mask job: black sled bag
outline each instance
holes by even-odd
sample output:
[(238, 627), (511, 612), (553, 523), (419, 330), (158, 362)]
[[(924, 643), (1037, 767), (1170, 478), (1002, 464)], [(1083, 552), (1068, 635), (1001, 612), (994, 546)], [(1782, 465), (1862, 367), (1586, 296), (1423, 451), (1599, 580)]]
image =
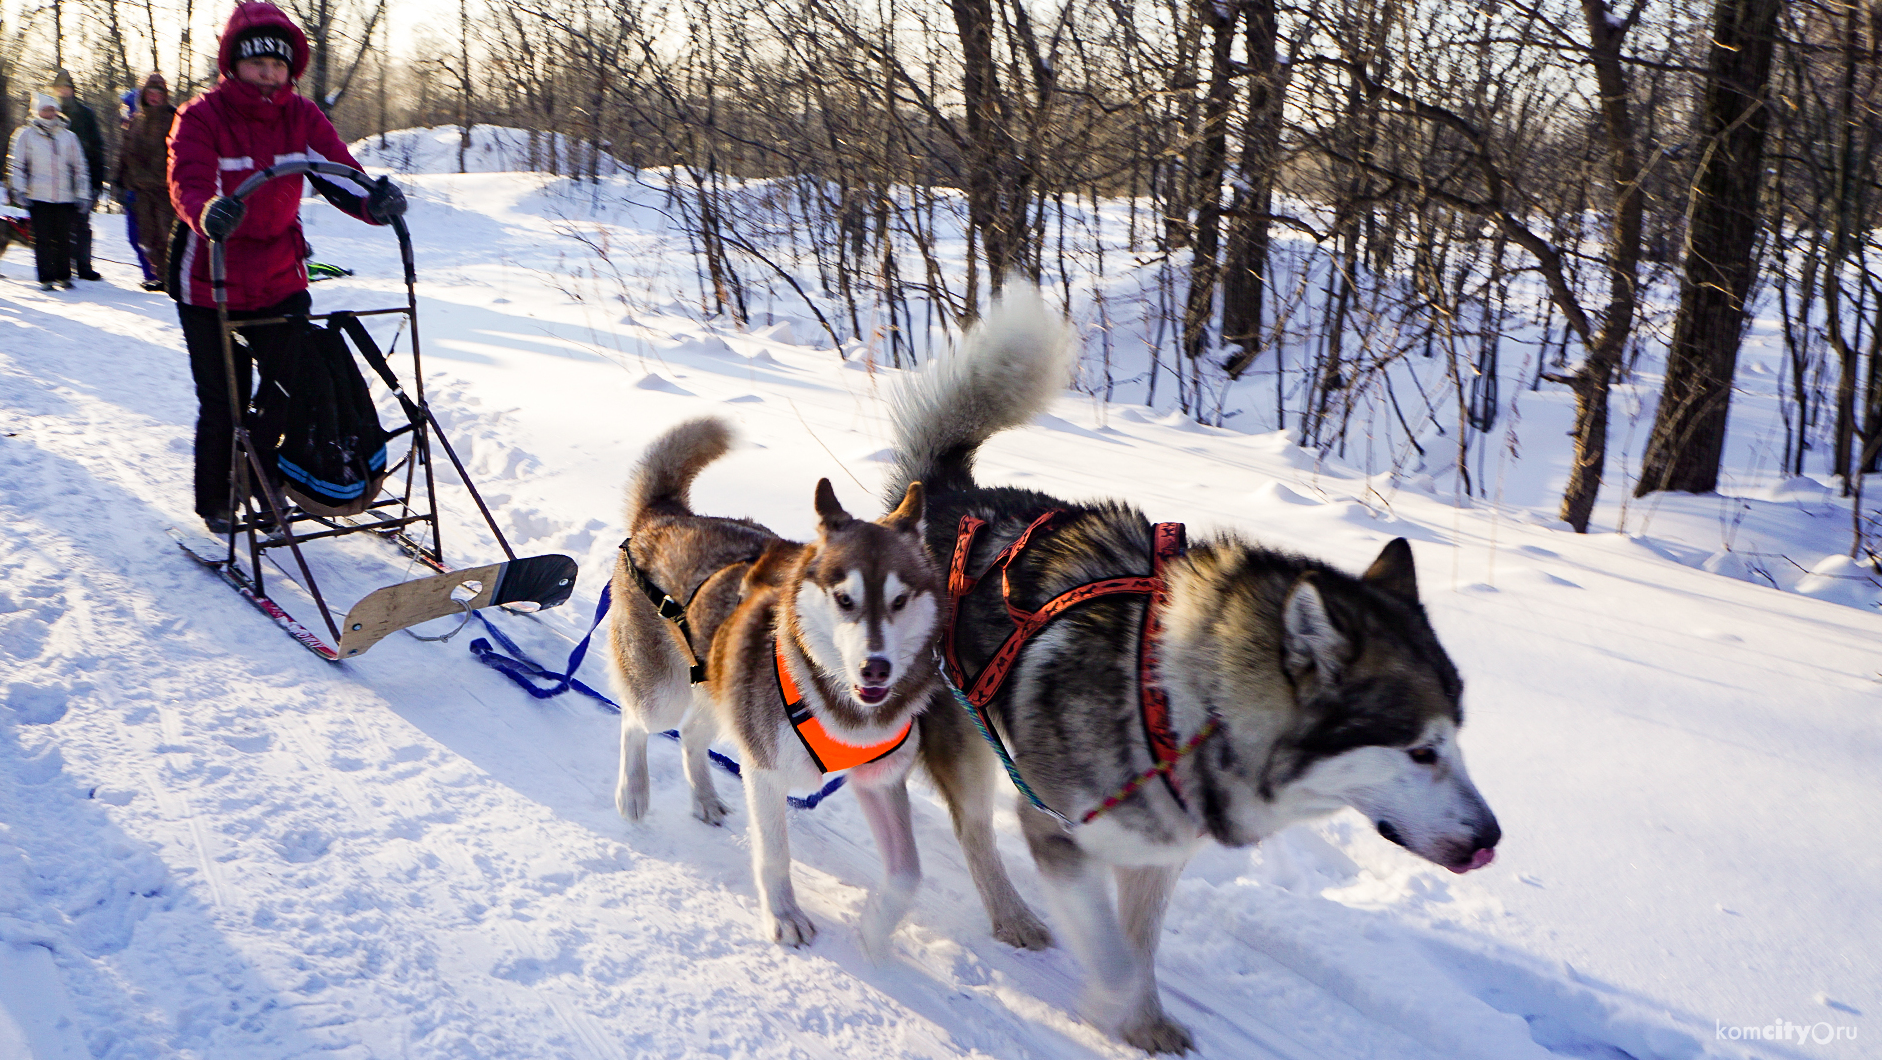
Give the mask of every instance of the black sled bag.
[(387, 441), (412, 429), (420, 412), (413, 406), (405, 409), (409, 423), (388, 433), (382, 426), (371, 394), (346, 340), (350, 336), (376, 372), (396, 391), (396, 380), (374, 340), (353, 315), (337, 313), (326, 328), (307, 320), (269, 331), (270, 348), (254, 350), (263, 372), (250, 415), (250, 432), (266, 462), (270, 452), (277, 479), (291, 501), (309, 512), (327, 517), (362, 514), (377, 497), (388, 472)]

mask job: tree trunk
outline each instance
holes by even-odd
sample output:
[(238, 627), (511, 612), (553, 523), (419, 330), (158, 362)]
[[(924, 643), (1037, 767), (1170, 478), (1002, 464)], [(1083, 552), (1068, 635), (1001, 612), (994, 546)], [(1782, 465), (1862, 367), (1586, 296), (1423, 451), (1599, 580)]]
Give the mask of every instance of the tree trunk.
[[(13, 129), (19, 124), (12, 119), (11, 109), (14, 93), (12, 82), (15, 59), (10, 50), (0, 52), (0, 130)], [(5, 30), (4, 20), (0, 20), (0, 33)]]
[(460, 40), (459, 72), (459, 118), (460, 134), (457, 155), (457, 173), (466, 173), (466, 156), (472, 145), (472, 99), (473, 85), (471, 76), (469, 51), (470, 23), (468, 15), (468, 0), (459, 0)]
[[(1001, 207), (1003, 119), (992, 37), (993, 15), (990, 0), (950, 0), (962, 48), (963, 96), (968, 143), (966, 184), (970, 224), (976, 234), (987, 269), (989, 290), (997, 290), (1010, 264), (1012, 232), (1006, 231), (1005, 212)], [(965, 307), (969, 317), (977, 316), (977, 307), (971, 303)]]
[(135, 85), (129, 64), (127, 43), (118, 6), (115, 2), (107, 7), (107, 36), (111, 53), (109, 57), (115, 63), (112, 71), (114, 78), (124, 85)]
[(1268, 270), (1273, 187), (1279, 155), (1280, 113), (1283, 91), (1277, 53), (1277, 26), (1274, 0), (1242, 0), (1247, 21), (1246, 42), (1249, 93), (1243, 147), (1227, 233), (1222, 282), (1222, 339), (1240, 348), (1225, 367), (1230, 378), (1238, 378), (1255, 361), (1262, 347), (1265, 290)]
[(307, 74), (311, 79), (311, 89), (307, 94), (324, 113), (330, 113), (330, 104), (328, 100), (331, 70), (331, 39), (334, 29), (335, 13), (330, 3), (322, 2), (312, 9), (316, 16), (305, 24), (310, 51)]
[(1614, 206), (1610, 217), (1609, 296), (1601, 327), (1587, 347), (1587, 358), (1570, 383), (1576, 400), (1575, 455), (1559, 514), (1578, 533), (1586, 533), (1605, 468), (1611, 380), (1629, 338), (1637, 306), (1637, 282), (1644, 218), (1644, 202), (1636, 132), (1622, 52), (1629, 23), (1617, 23), (1603, 0), (1583, 0), (1584, 18), (1590, 33), (1590, 56), (1601, 98), (1602, 123), (1608, 147)]
[(1851, 462), (1856, 439), (1856, 390), (1860, 352), (1845, 333), (1843, 317), (1843, 267), (1866, 233), (1859, 232), (1854, 129), (1857, 120), (1855, 82), (1858, 6), (1852, 3), (1845, 7), (1840, 79), (1835, 116), (1837, 130), (1832, 179), (1832, 202), (1835, 214), (1829, 257), (1823, 273), (1827, 339), (1839, 360), (1835, 402), (1833, 474), (1843, 477), (1843, 495), (1851, 495)]
[(1701, 493), (1715, 490), (1726, 432), (1731, 386), (1746, 316), (1744, 303), (1755, 275), (1753, 252), (1759, 224), (1758, 210), (1769, 109), (1762, 102), (1774, 51), (1774, 29), (1783, 0), (1717, 0), (1705, 99), (1699, 117), (1703, 152), (1690, 194), (1688, 240), (1683, 268), (1681, 296), (1663, 389), (1635, 495), (1671, 490)]
[(1221, 212), (1221, 186), (1227, 158), (1227, 117), (1233, 101), (1233, 65), (1231, 56), (1239, 5), (1232, 1), (1218, 5), (1217, 0), (1198, 0), (1198, 14), (1211, 34), (1209, 80), (1198, 144), (1195, 148), (1195, 175), (1192, 190), (1196, 215), (1189, 284), (1182, 339), (1184, 352), (1191, 358), (1199, 357), (1207, 344), (1208, 325), (1212, 316), (1217, 278)]
[(194, 0), (182, 0), (178, 22), (180, 26), (180, 35), (178, 47), (178, 69), (181, 93), (177, 98), (193, 95), (197, 84), (195, 58), (193, 54), (191, 26), (193, 22)]
[(146, 22), (145, 33), (150, 51), (150, 71), (157, 71), (162, 69), (162, 65), (159, 55), (159, 36), (157, 32), (153, 0), (143, 0), (143, 6), (146, 16)]

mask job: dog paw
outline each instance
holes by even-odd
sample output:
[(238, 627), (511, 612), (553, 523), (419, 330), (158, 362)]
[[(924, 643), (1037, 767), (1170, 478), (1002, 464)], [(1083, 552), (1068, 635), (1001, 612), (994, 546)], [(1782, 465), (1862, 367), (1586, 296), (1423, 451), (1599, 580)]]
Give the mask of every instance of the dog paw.
[(813, 941), (817, 933), (816, 927), (801, 910), (793, 908), (772, 912), (767, 917), (768, 927), (760, 930), (768, 932), (769, 939), (781, 945), (794, 948), (807, 945)]
[(879, 924), (872, 924), (865, 920), (858, 928), (858, 938), (859, 947), (866, 958), (872, 965), (881, 965), (890, 954), (890, 936), (893, 932), (884, 932)]
[(693, 814), (696, 818), (709, 825), (721, 826), (730, 809), (715, 795), (710, 795), (703, 798), (695, 796)]
[(905, 916), (910, 903), (910, 894), (891, 891), (872, 894), (863, 911), (859, 926), (859, 942), (866, 957), (874, 964), (883, 963), (890, 951), (890, 939)]
[(1184, 1054), (1195, 1048), (1192, 1037), (1186, 1028), (1159, 1012), (1153, 1016), (1134, 1021), (1121, 1029), (1119, 1037), (1127, 1043), (1152, 1054)]
[(646, 814), (650, 804), (649, 790), (644, 786), (636, 786), (630, 783), (624, 782), (617, 786), (615, 797), (615, 804), (618, 812), (625, 818), (631, 821), (640, 821)]
[(1022, 909), (1016, 914), (1009, 915), (993, 923), (992, 934), (997, 940), (1015, 948), (1038, 951), (1050, 948), (1053, 943), (1051, 932), (1031, 911)]

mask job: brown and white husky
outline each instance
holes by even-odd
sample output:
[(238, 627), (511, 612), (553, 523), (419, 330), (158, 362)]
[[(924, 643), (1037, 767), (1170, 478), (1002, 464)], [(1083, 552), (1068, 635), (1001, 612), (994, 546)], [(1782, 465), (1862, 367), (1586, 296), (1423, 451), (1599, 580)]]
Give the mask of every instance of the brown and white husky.
[[(844, 769), (886, 862), (885, 882), (868, 903), (861, 932), (866, 951), (879, 955), (921, 881), (905, 781), (920, 752), (921, 731), (913, 722), (941, 692), (936, 648), (946, 608), (945, 581), (923, 545), (923, 488), (910, 482), (893, 512), (871, 523), (845, 512), (826, 478), (816, 486), (817, 537), (805, 544), (784, 541), (753, 521), (695, 515), (686, 496), (693, 477), (732, 444), (726, 424), (708, 417), (678, 426), (652, 445), (628, 491), (629, 538), (614, 572), (610, 659), (624, 708), (617, 806), (628, 819), (641, 819), (648, 805), (646, 734), (678, 725), (696, 817), (717, 825), (726, 813), (708, 772), (707, 745), (722, 732), (740, 749), (761, 915), (760, 936), (793, 946), (810, 942), (817, 931), (793, 895), (786, 819), (787, 791), (817, 787), (824, 774)], [(975, 880), (1001, 933), (1043, 945), (1044, 932), (1013, 890), (983, 826), (962, 834)], [(685, 626), (660, 618), (660, 600), (668, 615), (685, 617)], [(705, 683), (690, 683), (703, 660)]]

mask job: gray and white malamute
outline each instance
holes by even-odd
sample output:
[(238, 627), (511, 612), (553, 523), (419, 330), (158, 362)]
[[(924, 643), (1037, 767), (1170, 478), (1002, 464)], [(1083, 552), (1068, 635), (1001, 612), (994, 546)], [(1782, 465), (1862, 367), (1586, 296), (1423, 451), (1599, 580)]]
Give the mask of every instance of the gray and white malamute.
[[(1012, 288), (952, 357), (939, 359), (896, 391), (892, 411), (897, 459), (890, 496), (919, 480), (927, 489), (927, 534), (930, 550), (951, 563), (956, 612), (950, 650), (958, 680), (984, 697), (986, 719), (1003, 735), (1018, 772), (1050, 814), (1021, 799), (1019, 817), (1063, 933), (1089, 973), (1086, 1014), (1128, 1042), (1151, 1052), (1186, 1052), (1192, 1039), (1161, 1007), (1153, 966), (1165, 905), (1183, 865), (1206, 837), (1231, 846), (1251, 845), (1289, 825), (1352, 806), (1369, 817), (1385, 838), (1458, 873), (1488, 864), (1502, 833), (1468, 776), (1457, 741), (1462, 684), (1420, 605), (1409, 545), (1394, 539), (1361, 577), (1223, 533), (1177, 549), (1136, 510), (1120, 502), (1073, 503), (1025, 489), (978, 486), (971, 475), (976, 450), (990, 435), (1030, 421), (1068, 383), (1071, 337), (1034, 294)], [(987, 773), (991, 754), (961, 736), (967, 714), (935, 707), (923, 718), (924, 760), (949, 795), (968, 785), (951, 772)], [(1017, 616), (1044, 614), (1031, 638), (1014, 641)], [(986, 812), (984, 801), (954, 807), (957, 817)]]
[[(913, 721), (941, 689), (935, 650), (947, 604), (943, 580), (923, 545), (923, 489), (916, 481), (905, 484), (891, 513), (873, 522), (854, 518), (841, 507), (827, 479), (816, 486), (817, 538), (806, 544), (785, 541), (752, 521), (699, 515), (690, 509), (688, 490), (698, 471), (730, 449), (731, 431), (709, 417), (681, 424), (652, 444), (628, 490), (629, 536), (618, 561), (611, 588), (610, 663), (623, 706), (617, 808), (637, 821), (648, 809), (647, 735), (677, 725), (696, 817), (717, 825), (728, 811), (714, 789), (706, 750), (717, 734), (726, 733), (740, 749), (763, 937), (794, 946), (811, 942), (816, 929), (797, 903), (791, 881), (786, 812), (788, 790), (815, 788), (826, 773), (845, 770), (884, 858), (887, 878), (868, 905), (860, 932), (866, 951), (878, 955), (906, 911), (921, 879), (905, 782), (923, 740)], [(1021, 945), (1043, 945), (1044, 931), (1012, 890), (981, 809), (963, 834), (974, 875), (1002, 937)]]

